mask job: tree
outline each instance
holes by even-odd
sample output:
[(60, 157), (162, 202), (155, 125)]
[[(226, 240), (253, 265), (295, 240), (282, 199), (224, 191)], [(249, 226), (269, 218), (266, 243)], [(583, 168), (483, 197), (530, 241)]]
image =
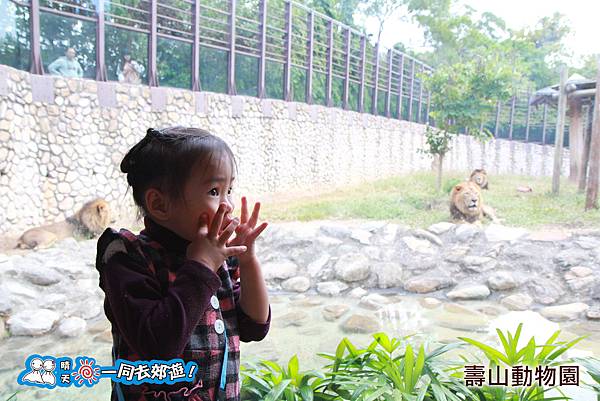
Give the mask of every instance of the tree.
[(498, 101), (506, 101), (512, 93), (513, 69), (507, 62), (501, 59), (485, 58), (479, 58), (448, 66), (441, 66), (430, 75), (422, 77), (426, 86), (431, 93), (431, 101), (435, 105), (434, 110), (430, 114), (436, 123), (436, 127), (428, 127), (425, 134), (427, 148), (420, 150), (435, 157), (437, 162), (437, 170), (436, 190), (440, 192), (444, 157), (450, 149), (450, 144), (453, 137), (463, 131), (467, 132), (480, 140), (485, 140), (493, 135), (487, 130), (480, 130), (485, 118), (493, 109)]

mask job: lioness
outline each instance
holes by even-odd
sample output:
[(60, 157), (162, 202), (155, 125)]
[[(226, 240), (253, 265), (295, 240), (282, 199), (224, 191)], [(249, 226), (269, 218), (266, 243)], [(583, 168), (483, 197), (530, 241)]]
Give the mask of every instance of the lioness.
[(455, 185), (451, 192), (450, 211), (452, 217), (456, 223), (463, 222), (473, 223), (478, 222), (485, 216), (496, 222), (501, 222), (496, 216), (494, 209), (483, 204), (483, 201), (480, 187), (476, 184), (470, 181), (466, 181)]
[(489, 189), (488, 185), (488, 181), (487, 172), (483, 169), (475, 169), (471, 174), (469, 180), (470, 181), (475, 183), (482, 189)]
[(33, 228), (25, 231), (19, 239), (17, 244), (17, 248), (28, 249), (36, 249), (49, 247), (57, 241), (71, 236), (76, 237), (91, 238), (103, 232), (111, 222), (111, 213), (109, 205), (107, 201), (99, 198), (86, 203), (81, 209), (72, 216), (63, 221), (40, 227)]

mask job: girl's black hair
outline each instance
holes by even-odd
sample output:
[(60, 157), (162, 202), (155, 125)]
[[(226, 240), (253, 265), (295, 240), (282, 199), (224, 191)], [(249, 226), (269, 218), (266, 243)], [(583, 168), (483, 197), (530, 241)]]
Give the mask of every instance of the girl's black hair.
[(228, 157), (233, 173), (237, 168), (235, 158), (229, 146), (220, 138), (202, 129), (182, 127), (172, 127), (159, 130), (151, 128), (147, 130), (146, 136), (129, 150), (121, 162), (120, 167), (121, 171), (127, 174), (127, 182), (132, 187), (134, 200), (143, 215), (148, 214), (144, 199), (145, 191), (152, 187), (156, 188), (166, 193), (174, 200), (182, 199), (185, 185), (195, 164), (209, 165), (212, 159), (224, 155)]

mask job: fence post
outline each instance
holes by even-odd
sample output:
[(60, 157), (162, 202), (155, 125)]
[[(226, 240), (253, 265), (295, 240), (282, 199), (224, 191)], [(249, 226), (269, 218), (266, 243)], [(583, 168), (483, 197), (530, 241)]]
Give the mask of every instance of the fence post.
[(346, 28), (345, 41), (345, 76), (344, 80), (343, 103), (343, 109), (348, 111), (349, 107), (349, 96), (350, 74), (350, 66), (351, 44), (351, 32), (350, 28)]
[(200, 68), (200, 0), (194, 0), (193, 9), (193, 36), (192, 59), (192, 91), (201, 91)]
[(96, 81), (106, 81), (107, 79), (105, 60), (105, 33), (104, 10), (104, 0), (97, 0), (96, 16), (97, 20), (96, 21)]
[(494, 138), (496, 138), (498, 137), (500, 118), (501, 107), (501, 103), (499, 100), (497, 103), (496, 117), (494, 131)]
[(378, 109), (377, 105), (378, 99), (378, 91), (379, 69), (379, 55), (380, 43), (377, 43), (374, 53), (374, 80), (372, 100), (371, 109), (371, 114), (378, 115)]
[(385, 103), (385, 116), (389, 118), (391, 117), (390, 108), (391, 95), (392, 87), (392, 82), (393, 60), (393, 54), (392, 49), (388, 49), (388, 68), (387, 83)]
[(148, 58), (149, 56), (148, 67), (148, 82), (149, 86), (158, 86), (157, 61), (157, 0), (150, 0), (150, 37), (148, 43), (149, 47)]
[(42, 75), (44, 74), (43, 63), (41, 57), (41, 52), (40, 39), (41, 35), (40, 30), (40, 17), (39, 0), (31, 0), (30, 5), (30, 12), (31, 46), (31, 63), (30, 72), (33, 74)]
[(415, 66), (415, 59), (411, 57), (411, 81), (409, 94), (408, 115), (408, 121), (412, 121), (413, 98), (414, 94), (414, 88)]
[(542, 133), (542, 145), (545, 145), (546, 143), (546, 139), (547, 119), (547, 105), (546, 103), (544, 104), (543, 113)]
[(557, 117), (555, 133), (555, 141), (553, 174), (552, 189), (553, 194), (558, 195), (560, 188), (560, 179), (562, 167), (563, 146), (565, 118), (566, 117), (567, 97), (566, 85), (567, 79), (567, 69), (564, 65), (561, 69)]
[(512, 99), (511, 100), (511, 105), (509, 126), (509, 130), (508, 139), (512, 141), (513, 131), (513, 127), (515, 110), (516, 102), (516, 95), (513, 95)]
[(314, 30), (314, 11), (310, 9), (307, 19), (307, 66), (306, 85), (306, 89), (305, 100), (307, 104), (313, 104), (312, 91), (313, 65), (313, 52)]
[(334, 29), (333, 20), (328, 20), (328, 41), (327, 64), (326, 92), (326, 105), (330, 107), (333, 106), (332, 91), (332, 86), (333, 74), (332, 76), (333, 63)]
[(291, 71), (292, 57), (292, 37), (293, 33), (292, 28), (292, 5), (291, 1), (286, 1), (285, 4), (286, 32), (286, 40), (285, 59), (286, 59), (284, 67), (284, 100), (289, 101), (293, 100), (292, 87)]
[(259, 8), (260, 18), (260, 53), (259, 60), (258, 83), (258, 98), (265, 98), (266, 96), (265, 80), (266, 74), (266, 54), (267, 32), (267, 0), (260, 0)]
[(235, 61), (236, 57), (235, 53), (236, 41), (236, 6), (237, 0), (229, 0), (230, 7), (229, 22), (229, 48), (228, 71), (228, 95), (236, 95), (235, 74)]
[(358, 111), (362, 113), (364, 110), (364, 90), (365, 84), (364, 79), (365, 81), (366, 53), (366, 38), (363, 34), (361, 37), (361, 45), (360, 49), (361, 57), (361, 69), (360, 73), (359, 94), (359, 98)]
[[(423, 83), (422, 76), (419, 79), (419, 94), (418, 113), (417, 122), (421, 123), (422, 119), (422, 112), (423, 92)], [(419, 63), (420, 65), (420, 71), (421, 75), (422, 75), (424, 70), (424, 66), (423, 65)]]
[(404, 54), (400, 53), (399, 72), (400, 73), (399, 80), (399, 85), (398, 92), (399, 90), (397, 108), (398, 119), (402, 121), (402, 112), (403, 92), (404, 70)]
[(528, 142), (529, 140), (530, 123), (531, 111), (531, 106), (530, 101), (531, 95), (531, 91), (528, 91), (527, 96), (527, 105), (526, 124), (525, 141)]

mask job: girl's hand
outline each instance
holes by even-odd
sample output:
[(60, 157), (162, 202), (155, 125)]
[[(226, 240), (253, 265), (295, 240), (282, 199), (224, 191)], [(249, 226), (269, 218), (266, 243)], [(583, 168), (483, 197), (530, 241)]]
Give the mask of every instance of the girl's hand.
[(187, 249), (186, 255), (188, 259), (194, 260), (207, 266), (212, 270), (216, 272), (228, 257), (242, 254), (247, 251), (247, 247), (242, 244), (229, 244), (227, 242), (240, 222), (236, 219), (232, 220), (223, 231), (219, 235), (219, 229), (222, 224), (224, 216), (227, 210), (227, 204), (220, 204), (209, 229), (208, 226), (208, 216), (204, 213), (200, 218), (199, 225), (199, 229), (196, 236)]
[(260, 208), (260, 202), (255, 203), (252, 214), (248, 219), (248, 210), (246, 197), (242, 197), (242, 199), (240, 223), (235, 230), (236, 236), (229, 243), (229, 245), (236, 246), (245, 246), (248, 250), (239, 256), (249, 257), (254, 255), (254, 244), (256, 239), (264, 230), (267, 227), (268, 223), (264, 222), (257, 226), (256, 226), (258, 219)]

